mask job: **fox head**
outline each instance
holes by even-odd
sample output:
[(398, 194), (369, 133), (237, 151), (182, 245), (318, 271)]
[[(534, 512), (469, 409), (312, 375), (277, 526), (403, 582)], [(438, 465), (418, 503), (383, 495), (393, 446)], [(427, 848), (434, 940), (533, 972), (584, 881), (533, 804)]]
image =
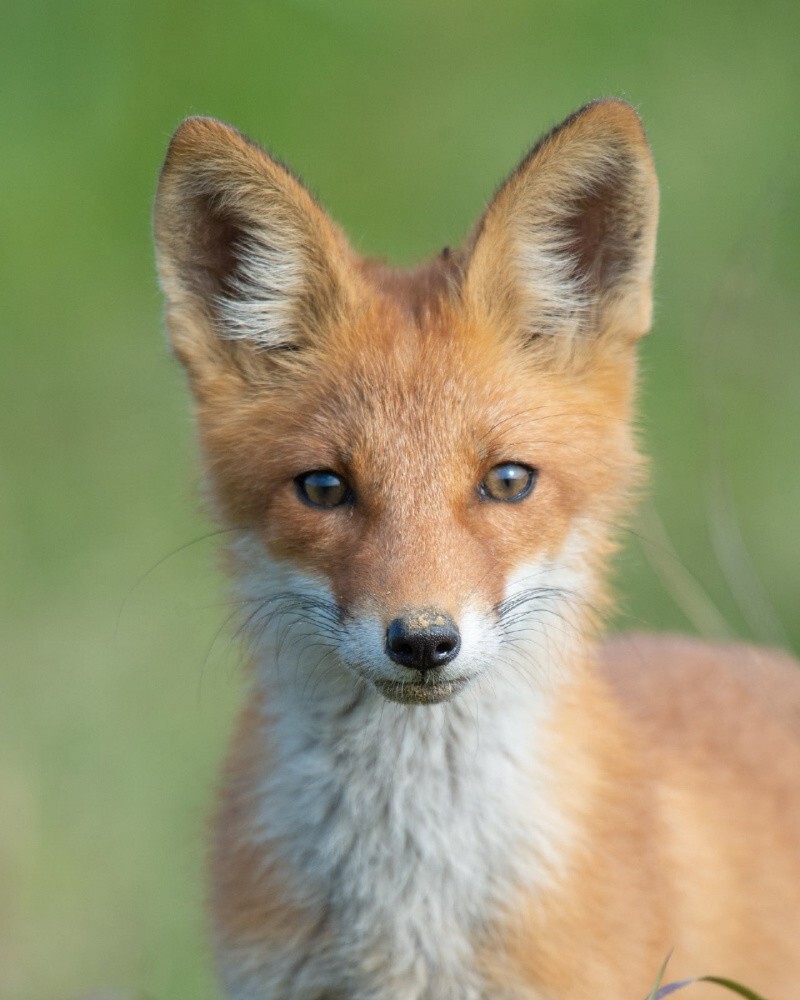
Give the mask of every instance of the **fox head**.
[(649, 328), (658, 192), (651, 156), (638, 116), (626, 103), (610, 100), (587, 105), (544, 137), (501, 186), (464, 245), (413, 271), (395, 271), (360, 256), (289, 170), (239, 133), (214, 119), (192, 118), (182, 124), (171, 141), (154, 207), (157, 252), (172, 344), (189, 375), (214, 513), (236, 539), (232, 547), (247, 627), (272, 650), (276, 670), (287, 656), (309, 673), (322, 661), (337, 685), (371, 685), (390, 699), (413, 703), (440, 702), (481, 676), (522, 669), (546, 683), (554, 653), (588, 630), (606, 598), (603, 575), (614, 531), (640, 469), (631, 427), (636, 342)]

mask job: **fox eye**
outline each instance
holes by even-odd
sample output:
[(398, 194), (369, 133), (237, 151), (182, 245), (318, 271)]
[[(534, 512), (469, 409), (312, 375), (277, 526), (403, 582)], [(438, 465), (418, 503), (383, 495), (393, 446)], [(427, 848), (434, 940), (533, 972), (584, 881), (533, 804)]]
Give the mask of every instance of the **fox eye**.
[(521, 464), (506, 462), (494, 466), (487, 474), (479, 486), (479, 495), (484, 498), (499, 501), (519, 501), (530, 493), (536, 480), (537, 470)]
[(349, 486), (343, 478), (334, 472), (327, 470), (314, 470), (302, 474), (296, 477), (295, 482), (301, 499), (316, 507), (330, 508), (341, 505), (350, 500), (352, 495)]

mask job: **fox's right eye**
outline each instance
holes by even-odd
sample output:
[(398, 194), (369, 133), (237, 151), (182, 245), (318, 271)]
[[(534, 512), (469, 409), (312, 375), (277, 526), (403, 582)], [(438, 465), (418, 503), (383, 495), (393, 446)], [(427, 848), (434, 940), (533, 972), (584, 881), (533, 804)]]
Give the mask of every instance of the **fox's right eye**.
[(314, 470), (302, 474), (296, 477), (295, 481), (300, 497), (306, 502), (316, 507), (329, 508), (341, 505), (352, 500), (352, 493), (346, 481), (336, 473), (329, 470)]

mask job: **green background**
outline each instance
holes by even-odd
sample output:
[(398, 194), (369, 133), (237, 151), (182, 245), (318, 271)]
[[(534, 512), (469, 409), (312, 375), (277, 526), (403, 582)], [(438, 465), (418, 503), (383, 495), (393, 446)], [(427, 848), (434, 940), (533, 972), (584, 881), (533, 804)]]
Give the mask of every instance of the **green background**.
[(13, 1000), (71, 998), (102, 986), (159, 1000), (194, 1000), (214, 994), (201, 908), (204, 829), (219, 759), (239, 691), (237, 657), (225, 629), (227, 610), (210, 526), (200, 513), (197, 466), (182, 376), (164, 346), (148, 222), (157, 172), (170, 132), (187, 114), (204, 113), (232, 121), (296, 168), (362, 250), (405, 262), (460, 241), (498, 182), (542, 131), (593, 96), (620, 95), (638, 106), (651, 136), (663, 191), (655, 330), (643, 346), (643, 436), (654, 461), (652, 496), (620, 561), (622, 624), (742, 636), (800, 647), (796, 601), (800, 491), (798, 375), (800, 4), (707, 0), (688, 3), (431, 0), (190, 3), (28, 1), (0, 9), (0, 392), (0, 583), (3, 611), (0, 668), (0, 996)]

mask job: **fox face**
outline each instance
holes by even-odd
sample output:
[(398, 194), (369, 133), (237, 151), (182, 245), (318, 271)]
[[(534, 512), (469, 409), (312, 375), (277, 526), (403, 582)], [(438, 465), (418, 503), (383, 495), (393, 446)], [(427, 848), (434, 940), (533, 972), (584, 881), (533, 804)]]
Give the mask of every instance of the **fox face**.
[[(158, 255), (174, 349), (190, 374), (213, 511), (235, 538), (231, 550), (247, 630), (275, 655), (292, 660), (294, 682), (345, 689), (356, 681), (395, 701), (419, 704), (448, 700), (482, 676), (489, 684), (520, 669), (522, 648), (529, 663), (553, 663), (592, 623), (607, 599), (601, 575), (640, 466), (631, 429), (635, 342), (648, 328), (658, 189), (638, 117), (626, 104), (610, 101), (590, 105), (544, 139), (503, 185), (463, 247), (411, 272), (398, 272), (359, 257), (298, 181), (271, 157), (230, 128), (209, 119), (189, 119), (174, 136), (155, 205)], [(553, 673), (541, 668), (534, 682), (554, 683)]]

